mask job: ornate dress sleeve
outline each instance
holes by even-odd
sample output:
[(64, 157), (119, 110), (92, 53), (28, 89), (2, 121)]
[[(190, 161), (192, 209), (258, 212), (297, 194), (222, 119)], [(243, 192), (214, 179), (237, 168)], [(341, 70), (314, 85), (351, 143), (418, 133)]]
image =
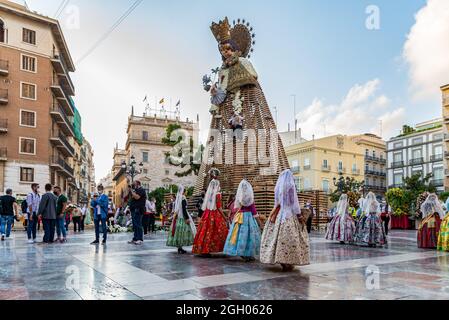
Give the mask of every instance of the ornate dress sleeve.
[(248, 59), (244, 58), (240, 58), (240, 62), (251, 75), (256, 79), (258, 79), (258, 75), (252, 64)]

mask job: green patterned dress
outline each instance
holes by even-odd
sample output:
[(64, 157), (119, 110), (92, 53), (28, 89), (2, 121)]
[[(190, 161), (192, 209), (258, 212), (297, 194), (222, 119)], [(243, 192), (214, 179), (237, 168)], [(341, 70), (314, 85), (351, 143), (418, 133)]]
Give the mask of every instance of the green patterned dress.
[[(170, 228), (167, 242), (167, 246), (179, 248), (185, 246), (189, 246), (193, 245), (195, 233), (195, 227), (192, 220), (187, 211), (187, 200), (183, 198), (182, 203), (182, 212), (178, 213), (176, 218), (174, 219)], [(186, 223), (186, 219), (190, 221), (190, 225)]]

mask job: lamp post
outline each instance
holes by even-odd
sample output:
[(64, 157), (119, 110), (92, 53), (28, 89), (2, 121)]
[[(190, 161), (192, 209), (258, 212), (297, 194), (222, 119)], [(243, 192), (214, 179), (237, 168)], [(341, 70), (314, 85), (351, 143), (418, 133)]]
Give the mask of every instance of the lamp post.
[(133, 183), (135, 177), (143, 172), (143, 165), (142, 161), (138, 166), (139, 167), (137, 170), (137, 163), (135, 158), (133, 154), (130, 159), (131, 160), (129, 164), (126, 163), (125, 160), (122, 162), (121, 167), (124, 171), (125, 170), (126, 175), (130, 177), (131, 179), (131, 183)]

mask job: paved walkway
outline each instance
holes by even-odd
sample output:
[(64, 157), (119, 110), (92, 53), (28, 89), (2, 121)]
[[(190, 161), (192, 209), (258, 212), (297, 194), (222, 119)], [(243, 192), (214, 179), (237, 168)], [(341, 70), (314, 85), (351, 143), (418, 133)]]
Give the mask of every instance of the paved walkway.
[(449, 299), (449, 254), (433, 251), (421, 250), (416, 247), (416, 231), (393, 231), (389, 237), (389, 245), (384, 248), (368, 248), (341, 245), (323, 240), (323, 235), (315, 233), (311, 235), (311, 265), (298, 268), (293, 273), (282, 273), (280, 267), (262, 265), (258, 263), (245, 263), (238, 258), (215, 257), (208, 259), (187, 255), (179, 256), (175, 250), (165, 246), (166, 234), (161, 232), (148, 238), (143, 247), (126, 244), (131, 234), (110, 234), (108, 245), (96, 247), (90, 245), (93, 235), (91, 230), (83, 234), (71, 235), (67, 244), (44, 245), (40, 244), (28, 245), (24, 232), (14, 232), (14, 239), (0, 243), (0, 299), (133, 299), (233, 299), (354, 299)]

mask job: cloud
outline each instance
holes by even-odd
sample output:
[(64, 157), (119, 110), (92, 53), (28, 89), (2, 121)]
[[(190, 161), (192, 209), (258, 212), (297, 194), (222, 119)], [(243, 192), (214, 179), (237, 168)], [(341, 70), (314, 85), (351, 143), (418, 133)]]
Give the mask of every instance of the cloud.
[(415, 16), (416, 21), (407, 37), (403, 50), (403, 57), (409, 66), (410, 88), (415, 99), (423, 99), (431, 97), (440, 98), (440, 92), (439, 88), (443, 85), (449, 83), (449, 43), (448, 39), (449, 31), (449, 1), (445, 0), (428, 0), (427, 4)]
[(315, 98), (310, 105), (303, 110), (298, 116), (298, 122), (304, 137), (310, 139), (313, 135), (316, 138), (334, 134), (347, 134), (372, 133), (380, 135), (380, 121), (382, 121), (382, 136), (386, 139), (397, 134), (404, 122), (405, 116), (405, 108), (393, 108), (390, 99), (384, 95), (378, 93), (379, 87), (381, 83), (379, 79), (373, 79), (361, 85), (357, 84), (352, 87), (340, 104), (325, 104), (322, 99)]

